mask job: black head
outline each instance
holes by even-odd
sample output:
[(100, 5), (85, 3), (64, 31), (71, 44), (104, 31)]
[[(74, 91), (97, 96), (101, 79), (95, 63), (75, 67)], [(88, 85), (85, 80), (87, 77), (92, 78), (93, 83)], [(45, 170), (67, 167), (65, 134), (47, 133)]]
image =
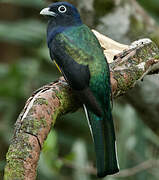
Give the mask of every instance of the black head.
[(54, 21), (55, 24), (59, 26), (64, 26), (77, 25), (82, 23), (80, 17), (80, 15), (78, 11), (72, 4), (65, 2), (57, 2), (52, 4), (47, 8), (41, 9), (43, 10), (39, 13), (42, 15), (48, 16), (50, 20), (50, 21)]

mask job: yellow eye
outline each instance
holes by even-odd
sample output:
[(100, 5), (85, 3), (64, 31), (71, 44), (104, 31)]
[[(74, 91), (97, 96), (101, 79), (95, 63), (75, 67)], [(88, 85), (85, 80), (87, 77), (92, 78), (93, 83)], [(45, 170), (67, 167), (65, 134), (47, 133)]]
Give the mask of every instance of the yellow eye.
[(67, 8), (63, 5), (62, 5), (58, 7), (58, 11), (61, 13), (65, 13), (67, 10)]

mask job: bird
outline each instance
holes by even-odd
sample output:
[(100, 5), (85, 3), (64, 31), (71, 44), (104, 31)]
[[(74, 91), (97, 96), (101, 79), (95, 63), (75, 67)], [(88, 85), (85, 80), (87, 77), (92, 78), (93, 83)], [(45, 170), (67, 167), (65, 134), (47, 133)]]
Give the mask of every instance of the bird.
[(96, 157), (97, 177), (101, 178), (119, 172), (118, 157), (117, 158), (116, 140), (112, 114), (111, 93), (110, 72), (106, 57), (104, 55), (103, 50), (99, 42), (96, 37), (87, 25), (84, 24), (81, 19), (80, 14), (75, 6), (67, 2), (56, 2), (41, 10), (40, 14), (48, 17), (47, 34), (47, 43), (49, 50), (50, 56), (64, 77), (66, 81), (73, 90), (79, 96), (84, 108), (85, 112), (93, 139)]

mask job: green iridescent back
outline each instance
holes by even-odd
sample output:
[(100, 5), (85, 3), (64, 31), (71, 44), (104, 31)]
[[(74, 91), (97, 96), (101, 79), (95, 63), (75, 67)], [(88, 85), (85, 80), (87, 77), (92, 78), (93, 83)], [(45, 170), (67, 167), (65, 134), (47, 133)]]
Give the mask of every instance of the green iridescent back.
[(99, 43), (99, 42), (93, 33), (87, 26), (83, 24), (83, 25), (76, 27), (71, 27), (66, 30), (62, 33), (58, 34), (55, 38), (62, 43), (65, 48), (65, 50), (69, 56), (71, 56), (74, 60), (80, 64), (87, 65), (89, 66), (90, 74), (91, 75), (90, 82), (89, 86), (92, 91), (101, 105), (106, 105), (104, 104), (110, 102), (110, 92), (111, 94), (110, 81), (109, 68), (107, 64), (106, 59), (103, 53), (103, 50)]

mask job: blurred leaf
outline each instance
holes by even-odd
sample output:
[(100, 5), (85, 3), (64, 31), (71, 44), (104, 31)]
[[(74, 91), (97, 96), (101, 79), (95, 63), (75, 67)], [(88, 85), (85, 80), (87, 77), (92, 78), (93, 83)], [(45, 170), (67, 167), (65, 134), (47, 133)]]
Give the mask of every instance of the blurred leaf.
[(26, 96), (30, 93), (31, 88), (33, 79), (36, 78), (36, 74), (38, 73), (39, 65), (37, 61), (33, 59), (25, 59), (15, 64), (8, 65), (0, 64), (0, 80), (1, 84), (0, 89), (0, 97), (9, 97), (9, 96), (13, 98), (22, 98)]
[(159, 10), (159, 0), (136, 0), (152, 15), (158, 22), (159, 24), (159, 12), (158, 14)]
[(68, 154), (64, 157), (64, 160), (69, 161), (73, 161), (75, 158), (75, 154), (72, 152)]
[(8, 73), (9, 69), (9, 66), (6, 64), (0, 64), (0, 78), (4, 78)]
[(6, 163), (4, 162), (6, 161), (0, 161), (0, 171), (2, 171)]
[(126, 163), (128, 162), (127, 159), (129, 155), (129, 152), (127, 151), (130, 151), (135, 147), (136, 143), (136, 138), (133, 133), (135, 130), (136, 126), (136, 122), (134, 109), (130, 106), (129, 105), (123, 106), (122, 106), (119, 104), (115, 103), (113, 108), (114, 116), (116, 116), (120, 119), (120, 123), (119, 127), (120, 131), (118, 135), (117, 136), (117, 147), (118, 151), (119, 163), (120, 167), (123, 168), (127, 167), (128, 164)]
[(77, 140), (74, 144), (72, 150), (74, 154), (75, 157), (73, 162), (75, 166), (74, 175), (74, 180), (88, 180), (90, 179), (89, 174), (85, 171), (88, 163), (87, 154), (86, 147), (85, 143), (81, 140)]
[(1, 0), (1, 2), (6, 3), (10, 3), (19, 5), (24, 6), (31, 7), (40, 8), (45, 6), (46, 4), (47, 3), (43, 0)]
[(46, 62), (52, 63), (50, 64), (54, 64), (51, 59), (50, 56), (48, 47), (46, 45), (45, 43), (45, 45), (40, 47), (37, 51), (37, 53), (39, 57), (44, 59), (48, 61)]
[(158, 146), (159, 146), (159, 138), (150, 128), (146, 128), (148, 129), (145, 129), (144, 133), (145, 137)]
[[(53, 177), (51, 176), (57, 175), (58, 170), (59, 171), (63, 164), (61, 160), (58, 159), (58, 152), (57, 137), (56, 132), (53, 130), (51, 130), (44, 144), (43, 150), (41, 154), (39, 166), (40, 170), (45, 174), (48, 174), (45, 176), (49, 177)], [(43, 168), (43, 167), (45, 163), (45, 168)]]
[(43, 153), (52, 152), (51, 154), (54, 153), (54, 156), (57, 156), (57, 139), (56, 134), (54, 130), (51, 130), (46, 140), (45, 141), (44, 145), (43, 146)]
[(0, 25), (0, 37), (1, 41), (4, 41), (21, 44), (25, 46), (33, 46), (38, 45), (45, 39), (46, 33), (45, 34), (46, 29), (46, 25), (43, 23), (37, 20), (22, 20), (24, 21), (14, 22), (1, 22)]

